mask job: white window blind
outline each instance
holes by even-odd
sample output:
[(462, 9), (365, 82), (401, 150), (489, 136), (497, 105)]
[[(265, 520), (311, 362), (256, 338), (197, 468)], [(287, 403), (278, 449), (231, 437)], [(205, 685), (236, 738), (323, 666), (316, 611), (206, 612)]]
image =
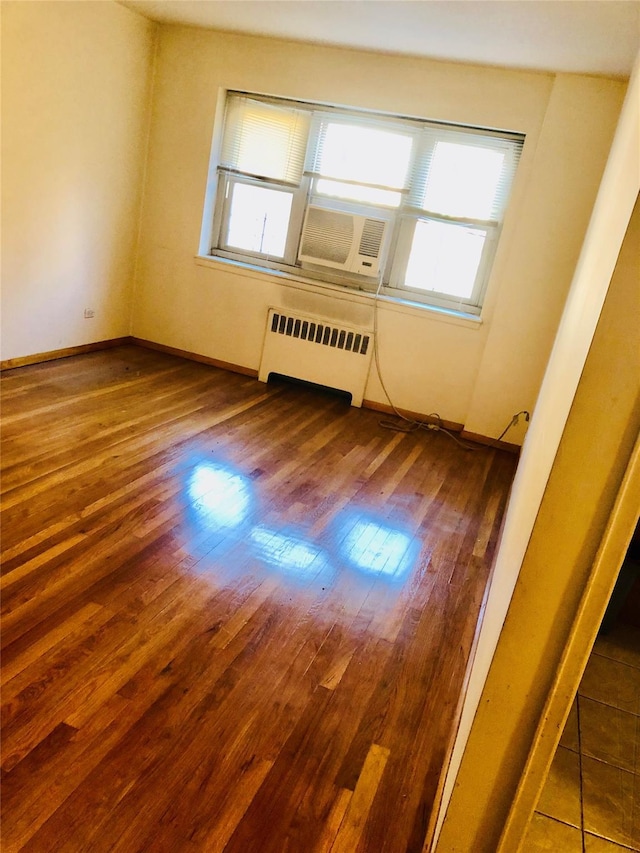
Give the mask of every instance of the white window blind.
[(420, 141), (420, 153), (416, 158), (412, 177), (409, 205), (439, 216), (491, 223), (497, 223), (503, 215), (511, 185), (519, 160), (523, 142), (519, 139), (501, 139), (478, 133), (459, 132), (428, 127), (423, 130)]
[(310, 122), (310, 113), (306, 110), (297, 109), (286, 105), (274, 104), (240, 95), (231, 95), (228, 100), (220, 164), (223, 169), (295, 185), (299, 185), (303, 172)]

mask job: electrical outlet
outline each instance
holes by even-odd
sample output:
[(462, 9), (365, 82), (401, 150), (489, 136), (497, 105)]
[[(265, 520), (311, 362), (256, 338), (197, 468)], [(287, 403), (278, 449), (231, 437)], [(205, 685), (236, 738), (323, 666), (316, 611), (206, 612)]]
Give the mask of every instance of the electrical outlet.
[(84, 317), (85, 319), (89, 319), (94, 318), (96, 312), (92, 309), (86, 308), (84, 310)]

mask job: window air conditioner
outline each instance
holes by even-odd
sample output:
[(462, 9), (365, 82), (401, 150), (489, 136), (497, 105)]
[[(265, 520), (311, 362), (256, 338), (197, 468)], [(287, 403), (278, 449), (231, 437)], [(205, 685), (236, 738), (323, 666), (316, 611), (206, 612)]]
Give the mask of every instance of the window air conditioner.
[(384, 238), (388, 222), (384, 220), (315, 205), (309, 205), (306, 212), (298, 256), (300, 261), (316, 264), (376, 278), (379, 273)]

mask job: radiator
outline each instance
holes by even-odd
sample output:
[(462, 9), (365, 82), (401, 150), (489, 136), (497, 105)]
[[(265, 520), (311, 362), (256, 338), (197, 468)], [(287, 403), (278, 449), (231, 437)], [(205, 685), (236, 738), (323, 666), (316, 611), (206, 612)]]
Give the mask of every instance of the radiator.
[(307, 381), (350, 393), (353, 406), (361, 406), (370, 365), (373, 346), (373, 333), (368, 329), (337, 324), (322, 318), (269, 309), (259, 374), (260, 381), (266, 382), (272, 373)]

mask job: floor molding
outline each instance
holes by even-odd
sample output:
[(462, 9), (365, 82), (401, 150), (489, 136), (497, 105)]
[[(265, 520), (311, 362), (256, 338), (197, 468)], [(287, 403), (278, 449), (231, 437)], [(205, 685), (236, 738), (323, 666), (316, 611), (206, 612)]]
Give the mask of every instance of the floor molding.
[(438, 418), (432, 415), (428, 415), (400, 408), (395, 408), (390, 405), (371, 400), (365, 399), (362, 407), (393, 416), (398, 416), (398, 412), (403, 417), (413, 421), (417, 421), (421, 423), (436, 423), (448, 430), (458, 433), (463, 430), (463, 424), (449, 421)]
[(136, 337), (130, 337), (129, 342), (139, 346), (205, 364), (254, 378), (258, 378), (258, 371), (253, 369), (207, 356), (202, 355), (189, 351), (150, 341)]
[(510, 452), (518, 454), (521, 452), (521, 446), (508, 442), (492, 438), (462, 429), (460, 436), (463, 439), (484, 445), (491, 446)]
[(107, 349), (132, 343), (133, 339), (129, 336), (125, 336), (117, 338), (89, 343), (25, 356), (8, 359), (0, 361), (0, 371), (8, 370), (49, 361), (65, 358)]

